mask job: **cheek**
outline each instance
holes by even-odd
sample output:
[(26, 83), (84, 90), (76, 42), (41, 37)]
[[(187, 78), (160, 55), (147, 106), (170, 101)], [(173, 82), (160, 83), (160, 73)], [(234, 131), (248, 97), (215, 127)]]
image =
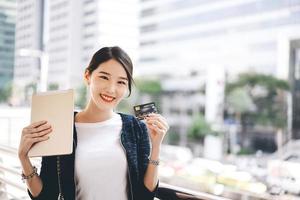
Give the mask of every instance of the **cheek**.
[(93, 94), (97, 92), (97, 87), (94, 86), (96, 85), (90, 85), (89, 90), (90, 88), (90, 93)]
[(92, 83), (91, 81), (90, 88), (91, 92), (99, 92), (104, 85), (105, 84), (100, 81), (93, 81)]
[(90, 85), (89, 90), (91, 96), (95, 101), (98, 97), (99, 99), (100, 90), (99, 86), (94, 85)]
[(126, 87), (119, 89), (119, 93), (118, 91), (119, 94), (120, 99), (121, 98), (125, 98), (126, 97), (128, 93), (128, 89)]

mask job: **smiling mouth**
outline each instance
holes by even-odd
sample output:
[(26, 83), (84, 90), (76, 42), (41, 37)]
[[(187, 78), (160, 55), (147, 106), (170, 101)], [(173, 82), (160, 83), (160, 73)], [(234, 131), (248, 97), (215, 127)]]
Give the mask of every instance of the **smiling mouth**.
[(107, 95), (101, 94), (100, 95), (101, 99), (106, 102), (110, 102), (108, 103), (112, 102), (115, 98)]

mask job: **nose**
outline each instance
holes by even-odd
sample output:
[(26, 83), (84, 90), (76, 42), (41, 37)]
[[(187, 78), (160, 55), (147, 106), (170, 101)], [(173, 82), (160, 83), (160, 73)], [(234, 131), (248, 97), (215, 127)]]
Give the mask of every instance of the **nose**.
[(106, 87), (106, 92), (109, 94), (115, 94), (116, 87), (114, 83), (113, 82), (109, 82)]

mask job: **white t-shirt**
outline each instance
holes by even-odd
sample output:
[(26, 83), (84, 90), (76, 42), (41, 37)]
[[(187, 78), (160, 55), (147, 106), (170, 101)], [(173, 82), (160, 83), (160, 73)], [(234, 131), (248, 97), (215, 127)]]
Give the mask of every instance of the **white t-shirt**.
[(91, 123), (75, 123), (78, 141), (75, 157), (75, 170), (76, 192), (76, 198), (79, 200), (97, 200), (101, 199), (120, 200), (127, 200), (127, 194), (126, 190), (127, 182), (127, 164), (125, 152), (121, 144), (120, 135), (122, 124), (121, 115), (114, 113), (113, 117), (103, 122)]

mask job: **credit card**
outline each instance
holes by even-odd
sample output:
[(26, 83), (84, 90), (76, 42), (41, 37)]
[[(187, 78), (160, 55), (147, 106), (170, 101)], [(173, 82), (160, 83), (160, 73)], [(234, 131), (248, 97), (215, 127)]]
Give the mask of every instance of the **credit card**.
[(138, 119), (143, 120), (148, 114), (153, 113), (158, 113), (157, 109), (154, 102), (150, 102), (150, 103), (143, 104), (134, 106), (133, 108), (134, 108), (135, 115)]

